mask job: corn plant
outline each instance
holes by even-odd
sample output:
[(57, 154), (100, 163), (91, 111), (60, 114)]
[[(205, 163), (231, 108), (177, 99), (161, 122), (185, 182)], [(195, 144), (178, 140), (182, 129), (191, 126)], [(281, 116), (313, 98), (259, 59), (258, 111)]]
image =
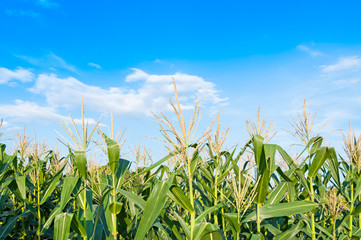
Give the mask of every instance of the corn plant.
[(219, 114), (206, 130), (201, 131), (197, 128), (200, 121), (200, 109), (197, 104), (189, 122), (185, 120), (177, 92), (174, 103), (170, 104), (179, 123), (174, 123), (164, 114), (156, 115), (168, 151), (163, 158), (143, 165), (151, 157), (147, 151), (138, 146), (133, 154), (134, 159), (124, 153), (124, 130), (116, 138), (112, 117), (110, 134), (106, 134), (99, 128), (99, 121), (91, 130), (88, 125), (83, 108), (80, 129), (73, 117), (59, 124), (64, 133), (60, 133), (60, 139), (67, 151), (63, 155), (35, 138), (30, 138), (23, 133), (6, 137), (15, 139), (13, 150), (0, 142), (0, 239), (85, 239), (89, 240), (150, 239), (206, 240), (213, 239), (361, 239), (361, 176), (360, 139), (351, 129), (344, 136), (344, 146), (345, 154), (337, 152), (335, 147), (324, 145), (324, 136), (312, 128), (314, 120), (304, 106), (303, 111), (293, 120), (291, 133), (300, 140), (297, 155), (273, 142), (274, 125), (261, 118), (259, 108), (255, 123), (248, 119), (246, 126), (250, 136), (244, 143), (228, 148), (225, 143), (229, 130), (221, 127)]

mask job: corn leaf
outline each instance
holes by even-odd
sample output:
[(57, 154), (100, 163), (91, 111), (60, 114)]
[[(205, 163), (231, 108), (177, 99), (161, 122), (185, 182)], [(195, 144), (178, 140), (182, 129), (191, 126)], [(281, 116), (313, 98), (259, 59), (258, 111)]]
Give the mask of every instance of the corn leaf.
[(23, 200), (24, 202), (26, 199), (26, 186), (25, 182), (26, 180), (26, 176), (24, 175), (22, 176), (15, 177), (16, 183), (17, 184), (20, 195), (20, 196)]
[(71, 193), (73, 192), (76, 185), (79, 179), (79, 177), (65, 177), (63, 181), (63, 188), (61, 193), (60, 202), (60, 209), (63, 210), (67, 203), (70, 201), (71, 197)]
[(77, 167), (79, 172), (83, 177), (85, 179), (87, 179), (87, 162), (86, 155), (85, 151), (74, 151), (74, 155)]
[(167, 181), (159, 181), (155, 186), (150, 195), (146, 203), (143, 214), (135, 238), (135, 240), (144, 240), (147, 233), (158, 216), (161, 210), (162, 210), (167, 199), (167, 194), (171, 185), (171, 183)]
[[(308, 212), (318, 207), (318, 204), (316, 203), (311, 202), (307, 201), (296, 201), (292, 202), (286, 203), (281, 203), (270, 205), (261, 206), (260, 209), (260, 215), (261, 219), (273, 218), (287, 216)], [(249, 214), (243, 222), (253, 221), (256, 220), (256, 211), (253, 211), (253, 212)]]
[(186, 210), (191, 213), (194, 213), (195, 211), (190, 202), (189, 198), (184, 194), (182, 189), (180, 187), (176, 186), (172, 186), (169, 191), (168, 196), (173, 200), (179, 205)]
[(62, 177), (63, 171), (66, 165), (65, 163), (64, 165), (56, 174), (51, 180), (47, 187), (46, 188), (43, 193), (43, 195), (41, 199), (40, 204), (41, 205), (45, 202), (54, 190), (57, 185), (58, 184), (61, 177)]
[(318, 171), (322, 166), (329, 155), (329, 152), (327, 147), (322, 147), (318, 148), (312, 161), (311, 165), (309, 169), (308, 176), (309, 178), (313, 178), (317, 173)]
[(120, 155), (120, 148), (119, 144), (104, 134), (103, 134), (105, 138), (107, 146), (107, 155), (108, 153), (109, 166), (113, 175), (116, 171), (117, 170), (118, 162)]
[(69, 233), (72, 220), (73, 216), (73, 213), (62, 213), (55, 216), (54, 227), (54, 240), (67, 240), (69, 236)]

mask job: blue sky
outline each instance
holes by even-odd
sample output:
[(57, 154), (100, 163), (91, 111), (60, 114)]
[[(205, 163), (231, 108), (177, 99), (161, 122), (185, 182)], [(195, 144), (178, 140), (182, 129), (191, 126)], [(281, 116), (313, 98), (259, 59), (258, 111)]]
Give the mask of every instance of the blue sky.
[[(175, 77), (184, 108), (189, 109), (197, 100), (201, 105), (202, 117), (200, 129), (206, 128), (217, 112), (221, 110), (221, 124), (230, 127), (229, 147), (247, 137), (244, 121), (255, 117), (258, 105), (261, 105), (262, 113), (275, 122), (278, 133), (275, 140), (286, 146), (297, 141), (282, 129), (288, 129), (293, 116), (302, 109), (303, 100), (307, 98), (307, 105), (310, 110), (317, 113), (316, 127), (329, 120), (325, 133), (335, 129), (347, 129), (349, 120), (356, 130), (361, 129), (361, 119), (359, 113), (361, 109), (361, 32), (359, 28), (361, 22), (360, 1), (304, 1), (300, 2), (278, 1), (97, 1), (3, 0), (0, 9), (0, 116), (5, 122), (3, 129), (14, 132), (26, 125), (28, 133), (47, 138), (51, 144), (55, 144), (56, 130), (61, 131), (57, 121), (66, 121), (69, 112), (76, 118), (80, 118), (80, 102), (83, 95), (87, 114), (92, 124), (103, 114), (102, 123), (104, 127), (109, 126), (109, 113), (113, 111), (117, 127), (124, 126), (131, 130), (128, 143), (131, 146), (137, 143), (139, 138), (157, 155), (160, 143), (145, 136), (160, 136), (159, 129), (151, 112), (170, 114), (168, 102), (172, 96), (171, 79)], [(329, 135), (329, 144), (340, 144), (341, 131), (336, 131)]]

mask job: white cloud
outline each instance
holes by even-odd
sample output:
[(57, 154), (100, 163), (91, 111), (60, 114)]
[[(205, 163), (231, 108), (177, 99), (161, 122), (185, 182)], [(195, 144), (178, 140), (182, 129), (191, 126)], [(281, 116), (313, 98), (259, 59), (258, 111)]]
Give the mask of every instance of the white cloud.
[(42, 6), (47, 8), (51, 8), (55, 9), (59, 7), (60, 5), (59, 3), (49, 0), (38, 0), (37, 3)]
[(214, 83), (206, 81), (202, 78), (194, 75), (190, 75), (181, 73), (177, 73), (173, 75), (156, 75), (148, 74), (141, 70), (133, 68), (134, 72), (126, 77), (127, 82), (143, 81), (145, 83), (140, 90), (140, 92), (144, 92), (143, 91), (167, 95), (170, 97), (174, 94), (173, 83), (173, 78), (175, 81), (177, 86), (177, 90), (179, 95), (183, 95), (184, 100), (193, 102), (197, 101), (201, 104), (211, 103), (212, 104), (216, 104), (224, 102), (228, 99), (224, 98), (220, 98), (218, 95), (219, 92), (216, 88)]
[(67, 70), (72, 72), (77, 73), (77, 71), (76, 67), (66, 62), (65, 60), (58, 56), (53, 53), (50, 53), (40, 58), (28, 57), (30, 56), (14, 55), (19, 58), (20, 58), (33, 65), (40, 67), (51, 69), (58, 68)]
[(27, 120), (36, 119), (45, 119), (45, 120), (62, 118), (62, 116), (56, 113), (56, 111), (54, 108), (48, 107), (39, 106), (38, 104), (34, 102), (30, 102), (19, 100), (15, 100), (15, 104), (11, 104), (7, 105), (4, 104), (0, 105), (0, 114), (5, 117), (16, 118)]
[(358, 70), (361, 66), (361, 58), (360, 58), (356, 56), (350, 56), (348, 57), (343, 57), (339, 58), (337, 62), (335, 64), (327, 65), (321, 65), (320, 67), (322, 72), (327, 73), (342, 71), (347, 70)]
[(159, 60), (161, 59), (157, 59), (152, 62), (157, 63), (162, 63), (164, 61)]
[[(55, 108), (47, 106), (41, 106), (34, 102), (25, 101), (16, 99), (13, 104), (0, 104), (0, 118), (8, 119), (10, 118), (16, 121), (30, 121), (28, 120), (45, 121), (54, 120), (69, 121), (69, 117), (61, 115), (57, 113)], [(96, 120), (88, 118), (87, 120), (90, 125), (96, 124)], [(81, 119), (75, 119), (75, 124), (81, 124)]]
[(0, 120), (0, 127), (6, 127), (10, 124), (8, 122), (1, 119)]
[(103, 68), (98, 64), (90, 62), (91, 63), (88, 63), (89, 66), (99, 69)]
[(132, 69), (135, 71), (126, 77), (126, 82), (141, 82), (140, 88), (134, 89), (128, 89), (117, 87), (113, 87), (106, 89), (96, 86), (88, 85), (72, 77), (64, 78), (59, 78), (54, 74), (40, 74), (37, 79), (34, 87), (30, 89), (31, 92), (45, 95), (49, 106), (56, 108), (60, 107), (73, 108), (80, 105), (81, 97), (82, 96), (87, 107), (92, 110), (103, 112), (112, 112), (123, 115), (151, 115), (152, 112), (170, 111), (169, 100), (174, 94), (173, 84), (172, 79), (175, 79), (179, 96), (182, 104), (186, 108), (191, 108), (196, 100), (203, 106), (225, 103), (227, 99), (219, 97), (219, 92), (213, 83), (206, 81), (201, 77), (179, 73), (172, 75), (152, 75), (138, 69)]
[(332, 82), (335, 86), (339, 87), (343, 88), (341, 87), (346, 87), (356, 84), (360, 82), (360, 79), (358, 78), (353, 78), (351, 79), (344, 79), (336, 80)]
[(13, 70), (13, 71), (6, 68), (0, 68), (0, 84), (6, 84), (11, 82), (11, 81), (30, 82), (34, 79), (34, 74), (29, 70), (18, 67), (17, 69)]
[(323, 54), (322, 52), (314, 50), (309, 47), (305, 45), (298, 45), (297, 48), (300, 51), (306, 52), (307, 53), (314, 57), (318, 56), (322, 56)]
[(10, 16), (14, 16), (29, 17), (36, 18), (40, 17), (40, 14), (36, 12), (29, 10), (9, 10), (9, 9), (5, 11), (6, 14)]

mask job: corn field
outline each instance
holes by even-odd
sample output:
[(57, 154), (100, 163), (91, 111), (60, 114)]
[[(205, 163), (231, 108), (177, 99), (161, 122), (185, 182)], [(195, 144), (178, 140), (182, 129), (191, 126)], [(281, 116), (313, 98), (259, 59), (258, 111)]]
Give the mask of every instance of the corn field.
[[(258, 115), (257, 120), (245, 122), (250, 137), (244, 145), (226, 149), (224, 145), (228, 134), (228, 129), (220, 127), (218, 116), (204, 132), (198, 131), (199, 118), (199, 108), (196, 104), (190, 123), (186, 123), (176, 94), (176, 104), (171, 103), (178, 122), (173, 123), (164, 114), (156, 115), (162, 135), (169, 152), (165, 157), (150, 164), (141, 164), (151, 157), (138, 147), (132, 160), (122, 155), (122, 147), (126, 139), (124, 131), (115, 137), (112, 130), (107, 135), (96, 126), (90, 130), (83, 114), (81, 129), (72, 120), (60, 123), (59, 140), (68, 148), (67, 153), (62, 156), (55, 150), (48, 149), (45, 144), (22, 134), (10, 136), (16, 143), (13, 150), (0, 143), (0, 239), (107, 239), (179, 239), (238, 239), (359, 239), (361, 235), (361, 162), (360, 152), (361, 141), (351, 129), (344, 136), (344, 153), (337, 153), (334, 147), (324, 146), (324, 138), (313, 128), (313, 119), (306, 109), (293, 119), (290, 132), (300, 144), (299, 153), (290, 153), (272, 142), (273, 127)], [(92, 152), (103, 154), (107, 162), (101, 165), (93, 156)]]

